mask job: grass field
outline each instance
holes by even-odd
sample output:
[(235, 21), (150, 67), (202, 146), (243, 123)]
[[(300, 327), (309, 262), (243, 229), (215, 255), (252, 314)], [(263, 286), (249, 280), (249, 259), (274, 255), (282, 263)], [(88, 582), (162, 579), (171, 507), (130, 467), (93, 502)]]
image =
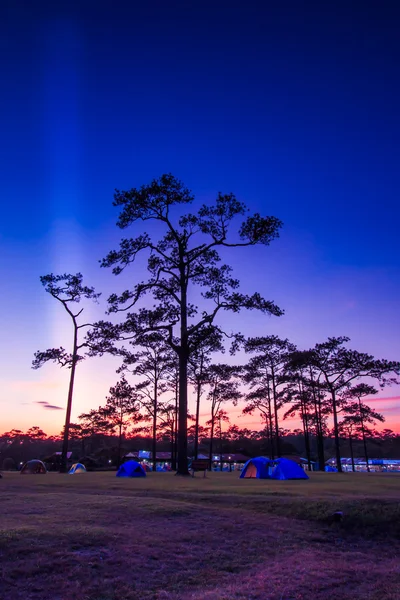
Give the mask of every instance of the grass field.
[[(117, 479), (113, 472), (69, 476), (56, 474), (22, 476), (17, 473), (5, 473), (0, 482), (0, 600), (262, 600), (327, 599), (400, 600), (400, 474), (312, 474), (309, 481), (238, 480), (238, 473), (210, 473), (207, 477), (179, 478), (170, 473), (151, 473), (144, 479)], [(333, 523), (330, 518), (335, 509), (344, 511), (343, 523)]]

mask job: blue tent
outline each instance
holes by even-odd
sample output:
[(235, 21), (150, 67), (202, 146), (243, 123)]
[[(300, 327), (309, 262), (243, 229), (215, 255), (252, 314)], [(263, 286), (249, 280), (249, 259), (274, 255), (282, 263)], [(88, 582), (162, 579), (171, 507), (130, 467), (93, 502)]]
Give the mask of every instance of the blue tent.
[(131, 460), (122, 464), (118, 470), (116, 474), (117, 477), (146, 477), (146, 473), (142, 466), (136, 461)]
[(270, 459), (263, 457), (258, 457), (250, 459), (246, 462), (243, 468), (241, 473), (240, 478), (270, 478), (269, 471), (269, 467)]
[(336, 472), (338, 471), (337, 468), (329, 465), (325, 465), (325, 472)]
[(283, 480), (292, 479), (309, 479), (308, 475), (305, 472), (302, 467), (293, 461), (288, 459), (280, 458), (273, 461), (273, 467), (272, 472), (270, 476), (273, 479)]
[(79, 463), (74, 463), (69, 471), (69, 474), (75, 474), (84, 473), (86, 472), (86, 468), (83, 464)]
[(240, 478), (259, 478), (284, 480), (291, 479), (310, 479), (302, 468), (292, 460), (281, 458), (274, 460), (264, 457), (257, 457), (246, 462), (241, 473)]

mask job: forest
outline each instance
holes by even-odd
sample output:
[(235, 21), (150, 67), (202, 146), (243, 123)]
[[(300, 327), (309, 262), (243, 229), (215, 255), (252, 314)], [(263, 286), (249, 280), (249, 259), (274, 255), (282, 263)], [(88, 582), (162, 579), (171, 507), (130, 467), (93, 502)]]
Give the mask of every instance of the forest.
[[(318, 342), (311, 348), (299, 348), (288, 339), (266, 334), (248, 338), (235, 327), (240, 312), (249, 310), (279, 319), (284, 310), (254, 290), (250, 295), (242, 292), (230, 266), (221, 257), (257, 245), (267, 247), (278, 238), (282, 223), (277, 217), (249, 213), (247, 207), (232, 194), (218, 194), (214, 204), (201, 205), (196, 212), (181, 212), (194, 201), (193, 193), (171, 174), (166, 174), (139, 188), (115, 192), (114, 206), (120, 208), (117, 226), (124, 230), (137, 225), (136, 237), (122, 239), (118, 250), (111, 250), (100, 262), (101, 268), (110, 269), (115, 277), (134, 268), (139, 255), (146, 256), (148, 280), (133, 282), (130, 288), (109, 295), (106, 318), (89, 324), (83, 316), (84, 308), (76, 308), (81, 301), (97, 302), (101, 294), (85, 282), (82, 274), (48, 274), (40, 278), (45, 289), (65, 310), (71, 322), (71, 349), (51, 348), (35, 352), (32, 367), (37, 370), (50, 361), (70, 371), (65, 423), (60, 439), (48, 437), (36, 426), (25, 433), (15, 430), (1, 435), (1, 453), (5, 460), (19, 461), (18, 448), (22, 453), (34, 443), (43, 450), (61, 446), (60, 471), (67, 469), (67, 453), (80, 444), (80, 459), (88, 457), (95, 461), (102, 452), (118, 466), (126, 450), (139, 446), (151, 450), (154, 463), (156, 452), (165, 447), (171, 452), (173, 469), (180, 475), (188, 475), (188, 459), (206, 451), (211, 464), (213, 452), (237, 450), (250, 455), (262, 453), (274, 458), (296, 453), (323, 466), (328, 458), (334, 457), (340, 472), (342, 454), (365, 457), (368, 470), (369, 457), (390, 454), (391, 459), (398, 455), (398, 436), (388, 430), (379, 433), (375, 427), (384, 421), (384, 416), (370, 407), (368, 401), (386, 387), (399, 383), (400, 363), (376, 357), (352, 348), (348, 337), (341, 335)], [(111, 354), (119, 359), (118, 377), (104, 403), (71, 422), (75, 378), (82, 360)], [(262, 420), (260, 431), (239, 428), (230, 415), (231, 406), (241, 406), (243, 415), (254, 415)], [(285, 428), (286, 419), (296, 417), (302, 428), (294, 431)], [(230, 314), (230, 329), (223, 328), (217, 318), (223, 313)], [(189, 412), (189, 393), (195, 396), (193, 415)], [(143, 231), (143, 225), (150, 222), (152, 234)]]

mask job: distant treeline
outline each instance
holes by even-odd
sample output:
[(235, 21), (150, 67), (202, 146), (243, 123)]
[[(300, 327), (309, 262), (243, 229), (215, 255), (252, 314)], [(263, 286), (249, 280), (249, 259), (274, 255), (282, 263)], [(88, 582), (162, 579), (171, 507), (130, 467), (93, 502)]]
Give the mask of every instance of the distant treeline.
[[(142, 450), (152, 451), (152, 437), (146, 436), (123, 437), (121, 449), (119, 445), (119, 437), (115, 435), (95, 434), (81, 437), (75, 434), (71, 440), (72, 461), (82, 461), (95, 468), (118, 464), (120, 454)], [(33, 427), (26, 432), (15, 430), (0, 435), (0, 468), (4, 470), (16, 469), (27, 460), (35, 458), (45, 460), (61, 450), (62, 436), (47, 436), (39, 427)], [(213, 440), (217, 453), (239, 453), (251, 457), (261, 455), (268, 455), (268, 447), (265, 440), (264, 431), (253, 431), (232, 426), (220, 438)], [(400, 435), (386, 428), (367, 440), (369, 457), (378, 458), (400, 458)], [(305, 456), (304, 436), (301, 431), (281, 431), (281, 455)], [(333, 436), (324, 438), (325, 454), (327, 459), (335, 457), (335, 441)], [(362, 438), (352, 440), (352, 450), (355, 458), (364, 458), (364, 448)], [(157, 441), (157, 450), (161, 452), (170, 451), (170, 441), (161, 435)], [(350, 456), (351, 451), (348, 440), (340, 438), (341, 456)], [(318, 462), (317, 439), (311, 435), (311, 459)], [(210, 439), (202, 436), (198, 452), (208, 454)], [(194, 455), (194, 435), (189, 431), (189, 457)]]

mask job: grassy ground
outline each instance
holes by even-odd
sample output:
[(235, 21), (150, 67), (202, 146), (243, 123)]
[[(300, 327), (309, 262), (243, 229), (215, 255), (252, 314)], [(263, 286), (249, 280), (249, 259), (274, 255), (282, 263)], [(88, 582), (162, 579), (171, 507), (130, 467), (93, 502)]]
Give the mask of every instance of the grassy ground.
[[(170, 473), (149, 473), (146, 479), (117, 479), (114, 472), (71, 475), (50, 474), (34, 476), (6, 473), (0, 481), (0, 599), (5, 600), (260, 600), (328, 599), (398, 600), (400, 596), (400, 475), (315, 473), (309, 481), (239, 480), (237, 473), (210, 473), (207, 477), (179, 478)], [(335, 509), (344, 511), (343, 523), (333, 523), (330, 518)]]

